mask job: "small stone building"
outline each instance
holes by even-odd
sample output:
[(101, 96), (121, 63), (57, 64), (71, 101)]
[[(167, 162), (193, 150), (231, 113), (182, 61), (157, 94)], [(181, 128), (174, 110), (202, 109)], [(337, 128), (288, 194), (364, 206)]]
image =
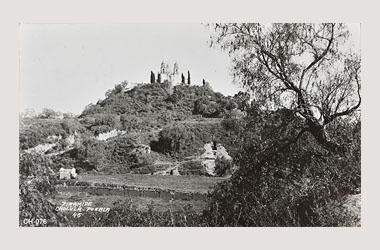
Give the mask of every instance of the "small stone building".
[(59, 179), (62, 180), (66, 180), (75, 179), (79, 176), (78, 175), (75, 168), (70, 169), (66, 169), (62, 168), (59, 171)]

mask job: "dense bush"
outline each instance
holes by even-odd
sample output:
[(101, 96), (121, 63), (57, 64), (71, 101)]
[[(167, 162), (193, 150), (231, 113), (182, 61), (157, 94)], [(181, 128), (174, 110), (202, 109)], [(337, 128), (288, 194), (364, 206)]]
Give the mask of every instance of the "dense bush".
[(234, 167), (233, 161), (224, 159), (217, 158), (215, 161), (215, 174), (218, 176), (226, 176), (232, 174)]
[(114, 129), (120, 129), (121, 125), (119, 119), (120, 119), (117, 115), (113, 114), (101, 113), (97, 113), (99, 114), (93, 114), (93, 115), (89, 117), (85, 117), (85, 119), (81, 119), (82, 124), (89, 130), (93, 133), (92, 134), (96, 136), (102, 133), (105, 133), (110, 131)]
[(67, 138), (70, 135), (76, 133), (86, 133), (86, 128), (75, 118), (53, 119), (48, 119), (26, 118), (20, 120), (20, 131), (19, 135), (20, 149), (22, 150), (34, 147), (40, 144), (48, 143), (48, 136), (62, 136), (63, 139)]
[(202, 165), (201, 160), (193, 160), (191, 161), (186, 161), (181, 164), (179, 169), (179, 173), (182, 175), (200, 175), (198, 176), (205, 175), (203, 176), (208, 175), (203, 166)]
[[(56, 192), (56, 188), (55, 186), (57, 178), (56, 174), (52, 171), (50, 167), (52, 164), (48, 159), (41, 156), (28, 154), (21, 154), (19, 160), (19, 226), (58, 226), (67, 221), (67, 218), (63, 215), (56, 212), (54, 204), (49, 201), (49, 197), (53, 196)], [(37, 219), (47, 219), (47, 224), (38, 224), (40, 225), (24, 223), (25, 218), (26, 220)]]
[(198, 114), (208, 118), (214, 118), (221, 117), (221, 116), (223, 113), (222, 106), (217, 103), (213, 101), (210, 101), (208, 98), (204, 97), (195, 101), (194, 106), (193, 114)]
[(95, 170), (104, 173), (117, 172), (128, 173), (132, 167), (134, 168), (152, 164), (158, 158), (157, 153), (153, 152), (149, 154), (140, 154), (134, 150), (142, 145), (147, 145), (141, 142), (150, 140), (149, 133), (146, 137), (141, 139), (139, 135), (133, 136), (128, 135), (112, 138), (106, 141), (98, 140), (94, 138), (85, 138), (80, 142), (78, 146), (60, 155), (54, 156), (52, 158), (56, 170), (62, 167), (70, 168), (73, 167), (82, 171), (90, 171)]
[(39, 113), (38, 118), (47, 119), (55, 119), (61, 116), (62, 114), (59, 112), (57, 112), (52, 109), (44, 108), (40, 114)]
[[(251, 113), (246, 120), (244, 137), (241, 144), (239, 156), (235, 159), (239, 167), (228, 182), (219, 184), (212, 193), (210, 205), (205, 213), (210, 220), (210, 224), (216, 226), (326, 226), (326, 220), (322, 220), (332, 211), (322, 214), (319, 207), (326, 207), (331, 200), (337, 200), (360, 189), (360, 160), (357, 156), (358, 150), (360, 151), (360, 143), (349, 143), (351, 150), (344, 156), (334, 154), (322, 148), (309, 134), (305, 134), (296, 142), (291, 142), (296, 136), (295, 131), (297, 126), (302, 120), (287, 110), (280, 110), (276, 112), (262, 112), (257, 110)], [(345, 133), (346, 141), (350, 141), (353, 135), (357, 136), (357, 133)], [(352, 131), (347, 124), (345, 132)]]
[(219, 122), (201, 122), (197, 123), (181, 123), (167, 126), (160, 132), (158, 141), (153, 141), (151, 144), (152, 150), (162, 153), (169, 154), (174, 157), (183, 158), (187, 156), (198, 155), (203, 152), (204, 143), (215, 142), (221, 142), (226, 147), (228, 151), (231, 149), (231, 143), (234, 139), (235, 135), (232, 133), (228, 134), (228, 132), (221, 126)]

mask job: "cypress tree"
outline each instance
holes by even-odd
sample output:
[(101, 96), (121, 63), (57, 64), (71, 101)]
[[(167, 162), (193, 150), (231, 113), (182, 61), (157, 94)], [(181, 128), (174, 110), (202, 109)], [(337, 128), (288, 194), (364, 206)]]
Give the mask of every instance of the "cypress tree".
[(153, 71), (151, 71), (150, 79), (150, 83), (155, 83), (156, 82), (155, 77), (155, 75)]
[(182, 72), (181, 77), (181, 83), (185, 84), (185, 78)]
[(161, 75), (162, 74), (158, 73), (157, 82), (160, 83), (161, 83)]
[(188, 73), (187, 84), (190, 85), (191, 84), (190, 71), (188, 71)]

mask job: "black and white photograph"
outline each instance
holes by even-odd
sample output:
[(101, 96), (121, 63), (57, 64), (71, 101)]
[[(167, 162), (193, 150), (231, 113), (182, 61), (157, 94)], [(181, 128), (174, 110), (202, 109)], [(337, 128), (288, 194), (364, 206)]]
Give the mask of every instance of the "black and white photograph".
[(19, 34), (19, 227), (361, 227), (361, 118), (362, 94), (361, 23), (249, 23), (175, 23), (19, 23)]

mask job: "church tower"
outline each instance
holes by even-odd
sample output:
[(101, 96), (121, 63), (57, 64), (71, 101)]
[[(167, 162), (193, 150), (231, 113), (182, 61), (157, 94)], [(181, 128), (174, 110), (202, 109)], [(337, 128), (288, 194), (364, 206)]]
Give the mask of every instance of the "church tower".
[(175, 62), (173, 72), (173, 74), (179, 74), (178, 70), (178, 66), (177, 62)]
[(179, 63), (175, 62), (172, 75), (172, 84), (174, 85), (178, 83), (179, 83), (179, 69), (178, 64)]
[(166, 65), (164, 61), (162, 61), (160, 71), (161, 76), (162, 80), (162, 82), (169, 81), (170, 81), (170, 74), (168, 65), (167, 63)]
[(162, 60), (160, 71), (161, 74), (166, 74), (166, 66), (164, 62)]

